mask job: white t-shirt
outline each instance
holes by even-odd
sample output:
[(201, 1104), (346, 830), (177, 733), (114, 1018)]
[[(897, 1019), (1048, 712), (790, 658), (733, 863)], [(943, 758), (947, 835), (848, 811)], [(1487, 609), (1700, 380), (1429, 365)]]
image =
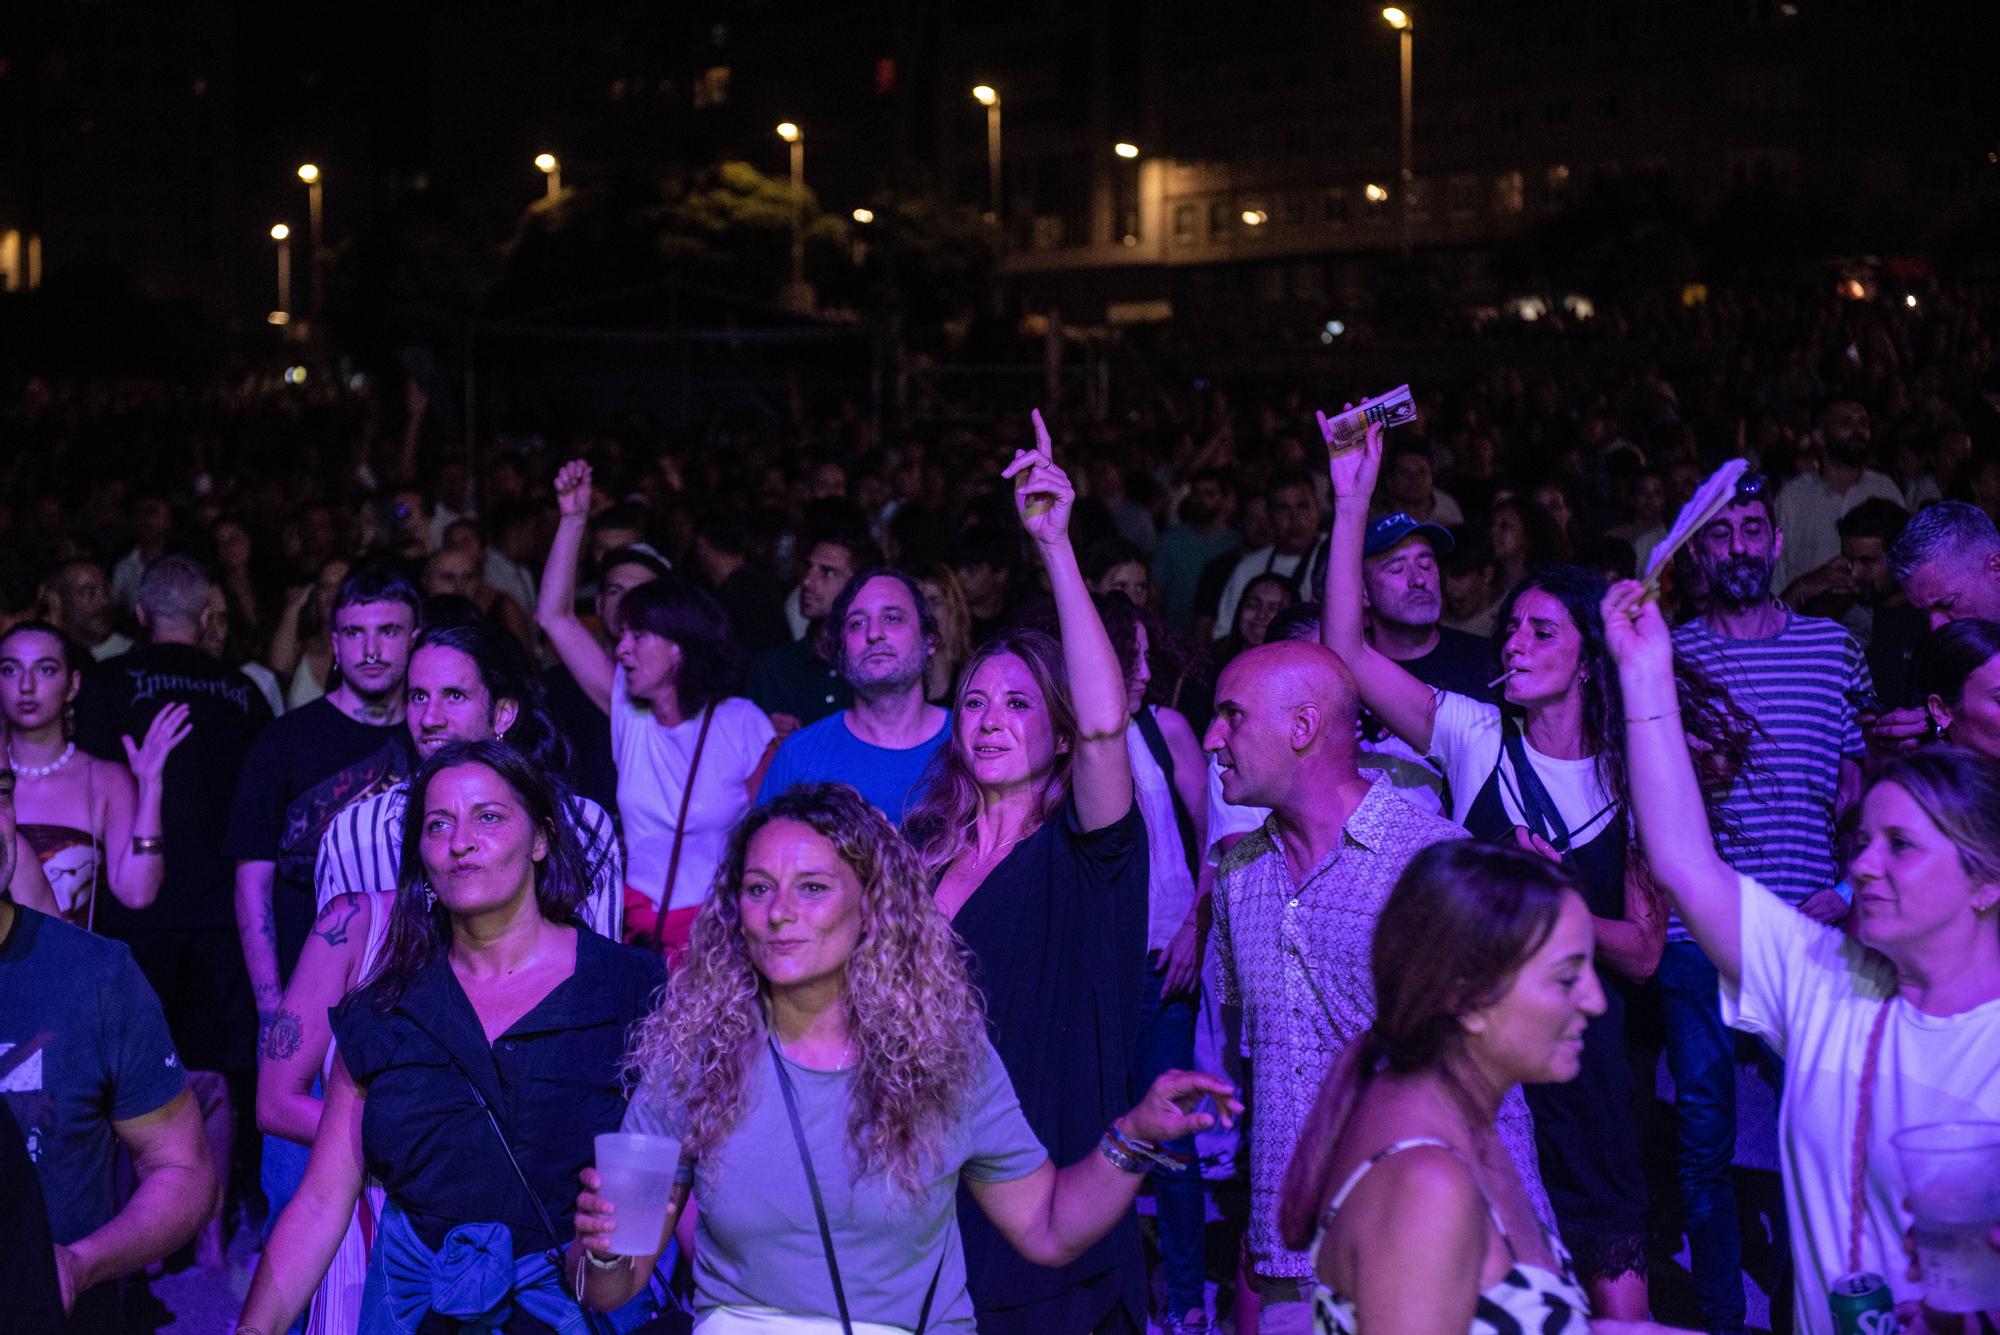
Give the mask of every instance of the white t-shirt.
[[(1536, 828), (1525, 815), (1512, 762), (1503, 755), (1501, 708), (1450, 691), (1439, 691), (1430, 753), (1443, 767), (1453, 805), (1452, 820), (1463, 825), (1474, 802), (1498, 763), (1500, 770), (1499, 795), (1503, 811), (1513, 824)], [(1541, 753), (1523, 739), (1525, 753), (1577, 847), (1592, 841), (1618, 816), (1612, 797), (1602, 783), (1595, 758), (1557, 759)]]
[(1845, 492), (1837, 496), (1831, 493), (1818, 473), (1807, 473), (1787, 482), (1776, 498), (1775, 518), (1784, 535), (1784, 547), (1773, 575), (1772, 590), (1780, 593), (1796, 579), (1820, 567), (1841, 552), (1837, 522), (1868, 499), (1885, 499), (1902, 506), (1905, 499), (1893, 480), (1874, 470), (1864, 470), (1860, 479)]
[[(647, 708), (630, 697), (623, 667), (614, 671), (611, 728), (619, 807), (627, 846), (627, 884), (657, 904), (666, 882), (685, 781), (701, 731), (699, 712), (671, 728), (659, 726)], [(775, 732), (765, 714), (747, 699), (729, 698), (718, 702), (696, 776), (670, 909), (693, 907), (705, 901), (733, 826), (751, 804), (746, 787)]]
[(1832, 1335), (1834, 1325), (1825, 1302), (1829, 1283), (1847, 1273), (1853, 1143), (1867, 1039), (1885, 998), (1893, 997), (1878, 1060), (1866, 1160), (1861, 1268), (1885, 1277), (1897, 1301), (1919, 1298), (1921, 1285), (1909, 1282), (1901, 1238), (1910, 1221), (1900, 1205), (1908, 1192), (1890, 1137), (1905, 1127), (1952, 1120), (2000, 1121), (2000, 999), (1948, 1018), (1923, 1014), (1895, 994), (1895, 973), (1889, 962), (1839, 932), (1800, 915), (1748, 876), (1739, 876), (1743, 972), (1738, 988), (1721, 987), (1721, 1017), (1733, 1027), (1763, 1037), (1785, 1063), (1779, 1122), (1781, 1167), (1796, 1275), (1796, 1329), (1803, 1335)]

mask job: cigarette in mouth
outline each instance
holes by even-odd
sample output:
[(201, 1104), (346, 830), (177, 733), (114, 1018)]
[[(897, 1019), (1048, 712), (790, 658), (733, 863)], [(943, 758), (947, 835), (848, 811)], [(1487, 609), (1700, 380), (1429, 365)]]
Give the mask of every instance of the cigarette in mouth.
[(1522, 670), (1517, 668), (1510, 668), (1488, 683), (1487, 689), (1492, 689)]

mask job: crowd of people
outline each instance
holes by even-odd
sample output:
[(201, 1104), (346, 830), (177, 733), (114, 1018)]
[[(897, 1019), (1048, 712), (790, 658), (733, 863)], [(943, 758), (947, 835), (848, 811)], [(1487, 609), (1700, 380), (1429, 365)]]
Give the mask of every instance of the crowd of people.
[[(1527, 377), (1504, 365), (1419, 397), (1418, 423), (1335, 450), (1308, 391), (1168, 394), (1124, 420), (873, 435), (851, 410), (791, 431), (716, 425), (703, 440), (486, 441), (469, 457), (423, 388), (161, 396), (30, 389), (0, 505), (0, 1184), (0, 1330), (146, 1329), (145, 1273), (175, 1252), (214, 1268), (253, 1215), (266, 1230), (239, 1331), (593, 1330), (1114, 1332), (1645, 1331), (1668, 1299), (1651, 1282), (1685, 1239), (1693, 1290), (1675, 1319), (1717, 1333), (1748, 1328), (1737, 1082), (1750, 1070), (1776, 1091), (1782, 1192), (1762, 1281), (1779, 1330), (1833, 1332), (1830, 1290), (1859, 1271), (1880, 1275), (1906, 1321), (1948, 1331), (1905, 1254), (1909, 1194), (1889, 1138), (1915, 1124), (2000, 1120), (2000, 462), (1991, 304), (1948, 292), (1915, 306), (1728, 297), (1673, 316), (1685, 356)], [(619, 1196), (595, 1163), (595, 1136), (624, 1129), (681, 1145), (667, 1224), (644, 1252), (613, 1251)], [(1677, 552), (1662, 547), (1680, 509), (1724, 459), (1750, 464)]]

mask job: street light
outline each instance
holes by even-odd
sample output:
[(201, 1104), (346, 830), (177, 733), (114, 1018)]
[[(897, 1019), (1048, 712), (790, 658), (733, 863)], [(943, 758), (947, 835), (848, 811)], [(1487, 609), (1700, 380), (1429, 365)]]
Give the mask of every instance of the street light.
[(987, 214), (988, 221), (998, 226), (1001, 208), (1001, 99), (997, 90), (990, 85), (980, 84), (971, 89), (976, 101), (987, 108), (988, 167), (989, 207)]
[(324, 228), (323, 220), (322, 173), (318, 165), (308, 162), (297, 167), (297, 177), (307, 186), (309, 217), (309, 257), (312, 280), (311, 307), (316, 316), (321, 307), (324, 286), (323, 277)]
[(872, 224), (875, 220), (875, 215), (872, 210), (862, 207), (853, 210), (851, 215), (854, 222), (863, 225)]
[(1411, 253), (1411, 235), (1410, 231), (1413, 184), (1413, 46), (1414, 22), (1410, 14), (1401, 8), (1392, 6), (1382, 9), (1382, 17), (1399, 35), (1400, 58), (1401, 134), (1399, 225), (1402, 254), (1406, 257)]
[(1255, 227), (1263, 226), (1268, 220), (1268, 213), (1260, 209), (1251, 209), (1242, 211), (1241, 220), (1246, 226)]
[(561, 192), (561, 176), (559, 160), (552, 153), (544, 152), (534, 158), (534, 165), (546, 176), (546, 197), (553, 198)]
[(284, 325), (289, 323), (292, 300), (291, 295), (291, 251), (289, 226), (283, 223), (276, 223), (269, 230), (269, 236), (277, 245), (277, 271), (278, 301), (277, 308), (268, 314), (268, 322), (274, 325)]
[(1120, 142), (1115, 144), (1113, 150), (1115, 154), (1121, 158), (1129, 160), (1137, 159), (1140, 155), (1140, 151), (1137, 146), (1129, 142)]
[(790, 146), (790, 169), (792, 202), (790, 303), (795, 310), (808, 311), (812, 304), (805, 285), (804, 270), (803, 223), (804, 203), (804, 134), (797, 124), (787, 121), (776, 126), (777, 135)]
[(1390, 197), (1390, 192), (1384, 187), (1376, 183), (1366, 183), (1364, 190), (1364, 195), (1367, 201), (1374, 204), (1380, 204), (1386, 202)]

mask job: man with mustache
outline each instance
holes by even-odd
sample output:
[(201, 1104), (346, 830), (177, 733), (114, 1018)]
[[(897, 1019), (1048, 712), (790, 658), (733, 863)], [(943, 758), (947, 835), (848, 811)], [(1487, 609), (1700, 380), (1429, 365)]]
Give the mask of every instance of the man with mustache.
[(1455, 542), (1447, 529), (1399, 511), (1373, 520), (1364, 539), (1363, 577), (1365, 633), (1373, 646), (1431, 687), (1453, 691), (1482, 701), (1491, 699), (1492, 649), (1474, 635), (1442, 627), (1443, 604), (1440, 559), (1452, 552)]
[(833, 602), (820, 628), (825, 658), (837, 664), (854, 697), (851, 706), (792, 733), (782, 743), (767, 770), (757, 798), (761, 802), (798, 783), (839, 782), (850, 784), (899, 826), (932, 758), (948, 739), (950, 712), (925, 702), (924, 669), (939, 640), (936, 622), (914, 580), (900, 571), (879, 567), (854, 574)]
[(1820, 408), (1816, 438), (1817, 471), (1806, 472), (1784, 485), (1777, 498), (1774, 517), (1786, 540), (1777, 560), (1773, 588), (1788, 594), (1796, 581), (1837, 576), (1842, 557), (1838, 522), (1852, 510), (1873, 498), (1902, 504), (1902, 494), (1892, 479), (1867, 467), (1871, 445), (1870, 422), (1866, 407), (1855, 399), (1838, 397), (1829, 400)]
[[(1832, 887), (1841, 879), (1834, 841), (1837, 815), (1859, 792), (1863, 743), (1855, 701), (1873, 693), (1861, 646), (1839, 622), (1801, 615), (1773, 596), (1773, 575), (1790, 537), (1774, 522), (1764, 478), (1746, 474), (1730, 502), (1689, 544), (1707, 599), (1703, 615), (1674, 630), (1675, 653), (1702, 665), (1759, 726), (1749, 764), (1722, 805), (1730, 819), (1716, 832), (1719, 852), (1732, 867), (1770, 887), (1802, 912), (1824, 923), (1838, 922), (1849, 906)], [(1656, 977), (1662, 995), (1680, 1131), (1679, 1175), (1697, 1293), (1707, 1330), (1744, 1325), (1740, 1235), (1731, 1172), (1735, 1141), (1735, 1036), (1721, 1021), (1717, 971), (1675, 917)]]

